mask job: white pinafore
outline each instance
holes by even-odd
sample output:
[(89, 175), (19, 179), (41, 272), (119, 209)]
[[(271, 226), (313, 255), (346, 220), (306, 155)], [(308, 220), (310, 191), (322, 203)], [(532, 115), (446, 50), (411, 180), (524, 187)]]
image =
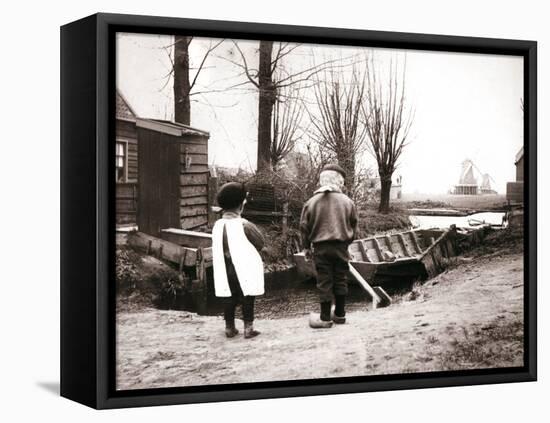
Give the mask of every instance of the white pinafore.
[(263, 263), (259, 254), (253, 245), (248, 239), (244, 231), (242, 218), (222, 218), (217, 220), (213, 228), (212, 235), (213, 263), (215, 295), (218, 297), (231, 297), (231, 292), (226, 271), (223, 248), (223, 229), (226, 228), (229, 251), (244, 296), (256, 296), (264, 294), (264, 280)]

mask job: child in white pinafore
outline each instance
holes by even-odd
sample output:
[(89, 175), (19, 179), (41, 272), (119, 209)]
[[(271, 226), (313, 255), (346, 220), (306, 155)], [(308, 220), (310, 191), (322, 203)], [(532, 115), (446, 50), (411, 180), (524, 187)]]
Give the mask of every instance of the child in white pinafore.
[(222, 186), (217, 195), (218, 204), (223, 210), (222, 218), (216, 221), (212, 233), (213, 261), (215, 296), (225, 298), (224, 318), (226, 327), (225, 331), (226, 337), (231, 338), (238, 334), (235, 324), (235, 312), (237, 305), (241, 304), (244, 324), (244, 338), (252, 338), (260, 334), (253, 326), (255, 297), (264, 294), (264, 280), (263, 263), (259, 252), (264, 246), (264, 240), (262, 234), (255, 225), (240, 216), (246, 202), (246, 189), (242, 183), (231, 182)]

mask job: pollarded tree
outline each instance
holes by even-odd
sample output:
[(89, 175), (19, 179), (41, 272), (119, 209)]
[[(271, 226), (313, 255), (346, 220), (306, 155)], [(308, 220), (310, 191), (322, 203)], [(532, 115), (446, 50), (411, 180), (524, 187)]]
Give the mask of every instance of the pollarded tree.
[(290, 152), (294, 150), (296, 143), (302, 139), (305, 131), (303, 127), (304, 104), (290, 91), (287, 95), (281, 95), (277, 97), (273, 110), (272, 119), (271, 150), (270, 158), (272, 169), (277, 170), (279, 163), (287, 157)]
[(310, 114), (312, 124), (314, 128), (313, 135), (318, 144), (333, 153), (340, 166), (346, 171), (346, 186), (351, 196), (355, 191), (356, 159), (363, 149), (366, 136), (366, 129), (361, 118), (366, 93), (365, 88), (365, 76), (361, 76), (356, 66), (349, 72), (328, 71), (325, 75), (324, 81), (319, 81), (314, 90), (318, 110)]
[(414, 119), (414, 112), (411, 107), (407, 106), (406, 91), (406, 59), (401, 66), (399, 61), (390, 60), (389, 71), (384, 78), (379, 68), (374, 67), (374, 60), (371, 55), (367, 60), (366, 75), (367, 75), (366, 92), (363, 110), (363, 119), (368, 137), (367, 148), (377, 161), (381, 187), (379, 213), (389, 213), (389, 208), (392, 177), (404, 148), (408, 145), (409, 135)]
[(233, 60), (224, 58), (240, 68), (247, 79), (247, 83), (251, 84), (258, 90), (258, 145), (257, 168), (258, 172), (273, 169), (272, 157), (273, 113), (278, 100), (282, 97), (285, 89), (292, 87), (295, 91), (311, 87), (315, 82), (314, 77), (321, 72), (337, 67), (337, 61), (342, 66), (348, 66), (343, 59), (330, 60), (296, 69), (285, 66), (285, 62), (300, 45), (291, 43), (267, 41), (260, 41), (258, 52), (258, 69), (248, 62), (246, 56), (236, 41), (234, 45), (240, 56), (240, 60)]

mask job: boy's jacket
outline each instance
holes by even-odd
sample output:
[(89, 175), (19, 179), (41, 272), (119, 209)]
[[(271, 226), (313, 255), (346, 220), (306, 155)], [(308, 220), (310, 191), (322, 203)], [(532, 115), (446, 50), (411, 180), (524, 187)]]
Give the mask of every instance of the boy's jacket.
[(242, 291), (244, 296), (255, 296), (264, 294), (264, 276), (262, 259), (254, 246), (248, 239), (244, 231), (242, 218), (220, 218), (215, 224), (212, 233), (213, 265), (214, 275), (214, 283), (215, 293), (217, 297), (231, 297), (231, 291), (228, 282), (223, 247), (223, 234), (225, 226), (227, 236), (227, 240), (231, 257)]
[(304, 248), (310, 248), (311, 244), (326, 241), (338, 241), (349, 242), (353, 241), (356, 235), (357, 223), (357, 216), (355, 206), (352, 200), (344, 194), (338, 190), (331, 189), (330, 187), (322, 187), (304, 204), (302, 211), (300, 225), (300, 229)]

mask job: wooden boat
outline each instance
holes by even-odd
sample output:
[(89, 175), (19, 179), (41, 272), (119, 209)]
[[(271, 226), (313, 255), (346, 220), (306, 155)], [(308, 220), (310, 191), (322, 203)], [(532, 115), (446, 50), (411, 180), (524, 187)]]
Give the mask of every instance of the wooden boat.
[[(457, 233), (456, 228), (445, 230), (427, 230), (421, 229), (371, 237), (354, 241), (348, 248), (351, 258), (350, 265), (360, 273), (363, 278), (371, 283), (375, 281), (380, 286), (388, 285), (402, 281), (412, 282), (433, 277), (445, 269), (450, 258), (457, 255)], [(299, 273), (305, 277), (315, 277), (316, 273), (312, 260), (306, 261), (303, 253), (294, 254), (295, 262)]]

